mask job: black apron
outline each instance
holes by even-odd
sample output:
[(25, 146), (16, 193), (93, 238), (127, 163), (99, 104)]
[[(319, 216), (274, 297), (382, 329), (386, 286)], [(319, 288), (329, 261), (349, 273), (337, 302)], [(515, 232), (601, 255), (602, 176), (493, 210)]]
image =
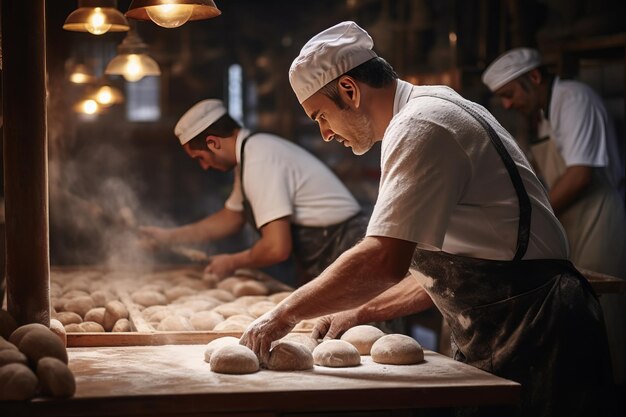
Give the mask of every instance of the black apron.
[(580, 416), (607, 415), (612, 391), (610, 360), (602, 312), (596, 296), (587, 281), (569, 261), (548, 259), (522, 260), (527, 248), (530, 234), (531, 205), (517, 167), (497, 134), (484, 118), (463, 103), (439, 96), (432, 96), (452, 102), (469, 113), (483, 126), (504, 163), (516, 191), (520, 211), (516, 253), (512, 261), (488, 260), (461, 256), (439, 251), (416, 250), (411, 268), (435, 279), (433, 286), (426, 289), (451, 328), (453, 358), (522, 384), (521, 406), (517, 413), (524, 416), (551, 416), (555, 415)]
[[(301, 226), (291, 223), (291, 233), (294, 256), (300, 269), (304, 271), (306, 277), (300, 277), (299, 286), (316, 277), (328, 266), (344, 252), (352, 247), (365, 235), (368, 222), (367, 216), (360, 212), (342, 222), (334, 225), (322, 227)], [(240, 181), (243, 198), (244, 215), (249, 224), (258, 231), (252, 208), (246, 196), (243, 183), (245, 146), (249, 138), (256, 133), (251, 133), (242, 140), (240, 156)]]

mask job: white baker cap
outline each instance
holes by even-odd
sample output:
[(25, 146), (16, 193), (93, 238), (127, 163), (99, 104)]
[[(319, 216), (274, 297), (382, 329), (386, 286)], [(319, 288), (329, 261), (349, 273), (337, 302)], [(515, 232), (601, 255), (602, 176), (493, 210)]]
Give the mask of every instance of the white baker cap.
[(313, 37), (303, 46), (299, 55), (293, 62), (289, 71), (289, 79), (292, 87), (300, 103), (306, 100), (329, 82), (361, 64), (377, 56), (373, 49), (373, 41), (369, 34), (354, 22), (350, 21), (345, 21), (323, 31)]
[(181, 145), (185, 144), (201, 133), (207, 128), (214, 123), (227, 112), (227, 111), (222, 101), (217, 99), (207, 99), (197, 103), (184, 113), (176, 125), (173, 133), (179, 138)]
[(539, 53), (536, 49), (528, 48), (515, 48), (503, 54), (490, 64), (484, 72), (482, 76), (482, 80), (492, 92), (497, 90), (509, 82), (515, 79), (521, 75), (541, 65), (541, 58)]

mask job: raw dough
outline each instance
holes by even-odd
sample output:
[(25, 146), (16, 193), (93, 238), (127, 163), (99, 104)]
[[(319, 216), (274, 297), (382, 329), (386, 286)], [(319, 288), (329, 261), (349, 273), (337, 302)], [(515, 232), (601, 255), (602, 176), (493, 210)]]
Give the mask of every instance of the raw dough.
[(11, 400), (21, 401), (30, 399), (34, 397), (37, 391), (38, 381), (34, 373), (25, 365), (17, 363), (13, 363), (0, 367), (0, 401)]
[(105, 307), (105, 311), (104, 320), (103, 326), (106, 331), (111, 331), (116, 322), (120, 319), (124, 318), (128, 319), (129, 315), (128, 309), (126, 307), (122, 302), (115, 300), (108, 302)]
[(90, 321), (95, 322), (101, 325), (103, 325), (104, 321), (105, 307), (98, 307), (90, 310), (86, 313), (84, 317), (84, 321)]
[(59, 337), (49, 329), (44, 327), (44, 329), (33, 329), (26, 333), (17, 345), (19, 350), (27, 356), (31, 365), (36, 365), (40, 358), (48, 356), (62, 360), (64, 363), (68, 363), (68, 358), (66, 349)]
[(210, 362), (211, 356), (215, 350), (224, 346), (231, 345), (235, 345), (239, 344), (239, 339), (231, 336), (227, 336), (219, 338), (213, 340), (207, 344), (205, 352), (205, 361)]
[(349, 329), (339, 338), (348, 342), (355, 346), (361, 355), (370, 355), (372, 345), (380, 338), (386, 334), (376, 327), (369, 325), (359, 325)]
[(233, 374), (244, 374), (253, 373), (259, 370), (259, 362), (254, 352), (245, 346), (239, 344), (235, 345), (227, 345), (215, 350), (210, 358), (210, 363), (211, 371), (218, 373)]
[(95, 308), (95, 304), (92, 298), (88, 295), (84, 296), (81, 296), (69, 299), (63, 306), (64, 311), (67, 311), (77, 313), (80, 317), (84, 317), (89, 310)]
[(85, 322), (78, 324), (78, 327), (82, 329), (84, 333), (85, 332), (91, 333), (94, 332), (98, 333), (102, 332), (105, 332), (104, 328), (99, 323), (91, 321), (85, 321)]
[(424, 361), (424, 353), (420, 344), (414, 339), (408, 336), (400, 334), (390, 334), (382, 337), (375, 342), (371, 350), (372, 361), (383, 364), (404, 365), (415, 364)]
[(70, 397), (74, 395), (76, 387), (75, 379), (73, 374), (67, 365), (58, 359), (50, 357), (45, 357), (39, 360), (36, 370), (42, 393), (54, 397)]
[(35, 329), (45, 330), (49, 330), (47, 327), (39, 323), (30, 323), (32, 324), (27, 324), (19, 327), (11, 334), (9, 338), (9, 342), (10, 342), (16, 346), (19, 346), (19, 344), (22, 339), (26, 334)]
[(173, 315), (167, 317), (161, 321), (159, 325), (157, 326), (157, 330), (162, 331), (190, 331), (194, 330), (193, 326), (188, 319), (182, 316), (177, 315)]
[(318, 341), (312, 338), (309, 334), (299, 333), (289, 333), (278, 341), (273, 343), (277, 343), (280, 341), (287, 341), (299, 343), (305, 346), (312, 352), (319, 345)]
[(232, 292), (236, 297), (251, 295), (267, 295), (269, 292), (265, 285), (257, 281), (249, 280), (250, 281), (241, 282), (234, 285)]
[(361, 358), (358, 351), (354, 346), (347, 342), (342, 340), (326, 340), (317, 346), (313, 351), (314, 364), (329, 367), (348, 367), (360, 365)]
[(270, 301), (260, 301), (248, 307), (248, 313), (255, 318), (259, 317), (271, 310), (277, 305)]
[(74, 323), (80, 323), (83, 321), (80, 315), (77, 313), (69, 311), (58, 312), (54, 317), (54, 318), (61, 322), (64, 325), (66, 325)]
[(305, 346), (299, 343), (290, 341), (280, 341), (271, 349), (269, 359), (266, 367), (271, 370), (286, 371), (306, 370), (313, 368), (313, 357), (311, 351)]
[(27, 357), (16, 348), (14, 349), (7, 348), (0, 350), (0, 367), (12, 363), (20, 363), (26, 365), (29, 363)]
[(195, 330), (200, 330), (209, 331), (214, 329), (217, 324), (224, 321), (224, 317), (217, 313), (213, 311), (203, 311), (192, 314), (190, 321)]
[(7, 349), (17, 350), (17, 347), (13, 344), (11, 343), (1, 336), (0, 337), (0, 351)]
[(128, 319), (121, 319), (116, 322), (111, 331), (114, 332), (130, 332), (131, 328), (130, 323)]
[(143, 306), (164, 305), (168, 302), (167, 298), (162, 293), (155, 291), (136, 291), (131, 296), (132, 301)]

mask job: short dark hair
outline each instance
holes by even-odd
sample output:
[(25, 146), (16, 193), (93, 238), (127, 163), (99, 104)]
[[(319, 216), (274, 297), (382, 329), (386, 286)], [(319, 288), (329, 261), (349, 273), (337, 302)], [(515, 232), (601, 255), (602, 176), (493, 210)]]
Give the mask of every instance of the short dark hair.
[[(527, 92), (531, 90), (531, 86), (530, 73), (531, 70), (519, 76), (518, 81), (523, 90)], [(542, 65), (536, 68), (541, 74), (541, 83), (546, 84), (553, 76), (549, 71), (546, 65)]]
[(234, 120), (228, 113), (226, 113), (216, 121), (199, 134), (189, 141), (190, 148), (194, 150), (208, 150), (205, 138), (208, 136), (215, 136), (223, 138), (231, 136), (235, 130), (241, 128), (241, 125)]
[[(358, 81), (362, 82), (371, 87), (376, 88), (382, 88), (387, 86), (395, 80), (399, 78), (397, 74), (389, 63), (381, 57), (375, 57), (365, 62), (343, 74), (351, 77)], [(340, 99), (338, 87), (338, 77), (327, 84), (318, 91), (329, 98), (341, 109), (345, 108), (344, 103)]]

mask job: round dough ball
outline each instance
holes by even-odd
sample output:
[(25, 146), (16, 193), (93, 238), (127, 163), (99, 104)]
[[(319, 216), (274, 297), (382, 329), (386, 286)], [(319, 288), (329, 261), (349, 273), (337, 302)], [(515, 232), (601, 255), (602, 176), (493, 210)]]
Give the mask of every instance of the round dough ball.
[(340, 339), (348, 342), (355, 346), (361, 355), (370, 355), (370, 351), (373, 344), (380, 338), (386, 334), (376, 327), (369, 325), (359, 325), (349, 329), (342, 335)]
[(308, 348), (312, 352), (319, 345), (318, 341), (314, 339), (307, 334), (301, 333), (289, 333), (279, 341), (287, 341), (299, 343), (303, 345)]
[(282, 301), (290, 295), (291, 295), (291, 292), (279, 292), (268, 296), (268, 300), (275, 303), (276, 304), (280, 303)]
[(82, 332), (97, 332), (97, 333), (101, 332), (105, 332), (103, 326), (98, 323), (91, 321), (86, 321), (82, 323), (81, 322), (78, 326), (84, 331)]
[(90, 310), (86, 313), (84, 317), (84, 321), (88, 321), (95, 322), (101, 325), (105, 322), (104, 321), (105, 307), (98, 307)]
[(26, 355), (30, 363), (34, 365), (43, 357), (49, 356), (54, 357), (68, 364), (68, 358), (66, 349), (59, 337), (46, 327), (45, 329), (34, 329), (25, 334), (17, 346), (20, 351)]
[(280, 341), (271, 349), (269, 359), (267, 364), (268, 370), (289, 371), (304, 370), (313, 368), (313, 357), (311, 351), (305, 346), (297, 342), (285, 341)]
[(245, 346), (239, 344), (235, 345), (227, 345), (215, 350), (210, 358), (210, 365), (211, 371), (218, 373), (233, 374), (247, 374), (257, 372), (259, 369), (259, 362), (254, 352)]
[(14, 349), (6, 349), (0, 350), (0, 367), (12, 363), (20, 363), (28, 366), (28, 360), (26, 356), (16, 348)]
[(23, 337), (28, 333), (33, 330), (39, 329), (40, 330), (49, 330), (47, 327), (39, 323), (30, 323), (32, 324), (27, 324), (19, 327), (11, 334), (9, 338), (9, 342), (10, 342), (16, 346), (18, 346)]
[(83, 328), (80, 327), (80, 324), (76, 323), (71, 323), (64, 326), (66, 333), (80, 333), (84, 332)]
[(382, 337), (375, 342), (371, 349), (371, 356), (373, 361), (380, 364), (407, 365), (419, 363), (424, 360), (424, 354), (423, 349), (419, 343), (414, 339), (408, 336), (400, 334), (390, 334)]
[(334, 339), (336, 340), (327, 340), (318, 345), (313, 351), (314, 364), (329, 367), (350, 367), (360, 365), (361, 359), (358, 350), (351, 344), (346, 341)]
[(74, 395), (76, 389), (76, 385), (74, 375), (66, 364), (56, 358), (50, 357), (44, 357), (38, 361), (36, 370), (42, 394), (54, 397), (70, 397)]
[(81, 316), (77, 313), (69, 311), (63, 311), (58, 313), (53, 317), (57, 320), (60, 321), (63, 325), (67, 325), (73, 323), (80, 323), (83, 321)]
[(248, 280), (248, 278), (244, 278), (236, 276), (232, 276), (224, 279), (217, 283), (216, 287), (219, 289), (227, 291), (232, 293), (235, 285)]
[(267, 297), (264, 295), (244, 295), (239, 297), (232, 303), (238, 305), (239, 305), (246, 308), (247, 309), (253, 305), (259, 302), (263, 301), (267, 301)]
[(308, 320), (303, 320), (296, 324), (296, 325), (293, 330), (304, 330), (308, 331), (313, 330), (317, 322), (317, 319), (306, 319)]
[(166, 290), (164, 291), (165, 295), (168, 301), (171, 302), (183, 296), (192, 295), (196, 293), (195, 289), (184, 286), (179, 285)]
[(143, 306), (163, 305), (167, 304), (167, 298), (162, 293), (155, 291), (136, 291), (131, 296), (132, 301)]
[(67, 347), (67, 333), (63, 325), (59, 320), (55, 319), (51, 319), (50, 322), (50, 330), (57, 335), (63, 344), (63, 345)]
[(38, 385), (38, 380), (34, 373), (25, 365), (18, 363), (13, 363), (0, 367), (0, 401), (21, 401), (30, 399), (34, 397), (36, 393)]
[(110, 301), (114, 300), (115, 296), (111, 293), (108, 291), (101, 290), (97, 290), (91, 293), (91, 298), (93, 299), (95, 307), (103, 307)]
[(106, 331), (111, 331), (116, 322), (120, 319), (124, 318), (129, 319), (129, 314), (128, 310), (125, 305), (121, 302), (117, 300), (113, 300), (108, 303), (105, 307), (104, 321), (103, 326)]
[(7, 349), (17, 350), (17, 346), (16, 346), (12, 343), (11, 343), (4, 338), (0, 336), (0, 351)]
[(67, 300), (79, 297), (89, 296), (89, 292), (88, 291), (76, 290), (69, 290), (71, 291), (67, 291), (63, 294), (63, 298)]
[(111, 331), (114, 332), (130, 332), (131, 328), (129, 320), (124, 318), (117, 321), (113, 327)]
[(13, 332), (18, 327), (16, 322), (14, 318), (6, 311), (0, 309), (0, 337), (8, 339)]
[(243, 306), (233, 303), (226, 303), (215, 307), (212, 311), (216, 312), (226, 318), (236, 315), (245, 315), (248, 309)]
[(217, 289), (210, 289), (202, 292), (202, 295), (214, 298), (222, 302), (232, 302), (235, 298), (233, 294), (228, 291), (215, 288)]
[(207, 344), (206, 349), (204, 354), (206, 363), (210, 362), (211, 354), (216, 350), (224, 346), (231, 345), (239, 345), (239, 339), (231, 336), (224, 336), (226, 337), (221, 337), (213, 340)]
[(213, 330), (216, 325), (224, 320), (224, 317), (217, 313), (212, 311), (202, 311), (193, 314), (190, 318), (190, 322), (195, 330), (201, 330), (208, 331)]
[(194, 330), (193, 326), (188, 319), (182, 316), (175, 315), (167, 317), (162, 321), (161, 321), (157, 327), (157, 330), (162, 331), (190, 331)]
[(248, 308), (248, 313), (252, 315), (254, 318), (258, 318), (267, 312), (272, 310), (276, 305), (276, 304), (270, 301), (261, 301), (254, 304)]
[(267, 295), (269, 292), (267, 287), (263, 284), (257, 281), (249, 280), (250, 281), (241, 282), (234, 285), (232, 292), (236, 297), (251, 295)]
[(228, 319), (218, 324), (214, 327), (213, 331), (224, 332), (229, 332), (242, 333), (248, 328), (248, 324), (236, 321), (232, 321)]
[(79, 316), (84, 317), (89, 310), (96, 308), (92, 298), (88, 296), (81, 296), (70, 299), (65, 303), (64, 307), (64, 311), (76, 312)]
[(188, 300), (180, 304), (183, 307), (191, 309), (193, 312), (208, 311), (216, 307), (221, 304), (219, 301), (210, 299), (206, 300), (198, 299)]

